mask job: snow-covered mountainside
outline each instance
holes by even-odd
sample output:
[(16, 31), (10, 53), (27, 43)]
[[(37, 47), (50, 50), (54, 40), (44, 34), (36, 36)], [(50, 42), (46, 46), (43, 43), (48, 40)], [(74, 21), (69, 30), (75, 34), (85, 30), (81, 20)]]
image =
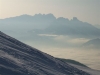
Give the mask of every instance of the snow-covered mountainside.
[(100, 75), (100, 71), (98, 70), (96, 70), (89, 68), (77, 65), (69, 63), (71, 65), (79, 69), (89, 73), (92, 75)]
[(64, 62), (57, 59), (52, 56), (49, 55), (40, 51), (25, 44), (5, 34), (1, 32), (0, 33), (0, 75), (90, 75), (89, 73), (81, 70)]

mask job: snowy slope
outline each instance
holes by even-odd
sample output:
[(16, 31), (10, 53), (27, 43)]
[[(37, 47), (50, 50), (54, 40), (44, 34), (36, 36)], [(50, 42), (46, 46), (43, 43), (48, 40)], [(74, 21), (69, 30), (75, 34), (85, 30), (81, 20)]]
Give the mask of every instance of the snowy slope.
[(54, 57), (40, 51), (25, 44), (5, 34), (1, 32), (0, 33), (0, 75), (90, 75), (89, 73), (81, 70), (75, 67), (70, 65), (55, 58)]
[(69, 63), (67, 63), (79, 69), (89, 73), (92, 75), (100, 75), (100, 71), (98, 70), (96, 70), (89, 68), (77, 65)]

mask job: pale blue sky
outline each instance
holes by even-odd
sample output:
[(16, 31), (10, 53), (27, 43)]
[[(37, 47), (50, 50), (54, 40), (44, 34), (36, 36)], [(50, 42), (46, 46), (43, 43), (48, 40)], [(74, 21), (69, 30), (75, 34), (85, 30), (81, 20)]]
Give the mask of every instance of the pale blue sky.
[(57, 17), (63, 17), (71, 19), (74, 17), (76, 17), (80, 20), (85, 21), (83, 22), (88, 22), (92, 24), (100, 24), (100, 0), (0, 0), (0, 19), (10, 17), (16, 16), (20, 15), (25, 14), (33, 15), (39, 13), (46, 14), (51, 13), (53, 14)]

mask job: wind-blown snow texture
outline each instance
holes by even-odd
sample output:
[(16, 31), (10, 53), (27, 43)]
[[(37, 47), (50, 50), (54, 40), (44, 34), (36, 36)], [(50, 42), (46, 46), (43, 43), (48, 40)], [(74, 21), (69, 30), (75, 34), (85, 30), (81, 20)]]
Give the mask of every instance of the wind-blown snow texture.
[(58, 60), (51, 56), (38, 50), (27, 45), (7, 35), (1, 32), (0, 33), (0, 75), (91, 75), (87, 73), (74, 67), (59, 60)]

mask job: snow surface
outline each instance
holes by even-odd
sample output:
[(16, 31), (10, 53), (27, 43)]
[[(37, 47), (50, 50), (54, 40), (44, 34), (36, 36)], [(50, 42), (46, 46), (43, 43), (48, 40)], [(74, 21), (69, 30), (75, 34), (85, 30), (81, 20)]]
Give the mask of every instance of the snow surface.
[(91, 70), (91, 74), (90, 74), (90, 70), (88, 71), (82, 68), (82, 69), (76, 66), (71, 65), (61, 61), (57, 59), (52, 56), (42, 52), (23, 43), (5, 34), (1, 32), (0, 33), (0, 75), (90, 75), (94, 75), (92, 71)]
[(100, 70), (96, 70), (89, 68), (77, 65), (69, 63), (67, 63), (79, 69), (89, 73), (92, 75), (100, 75)]

